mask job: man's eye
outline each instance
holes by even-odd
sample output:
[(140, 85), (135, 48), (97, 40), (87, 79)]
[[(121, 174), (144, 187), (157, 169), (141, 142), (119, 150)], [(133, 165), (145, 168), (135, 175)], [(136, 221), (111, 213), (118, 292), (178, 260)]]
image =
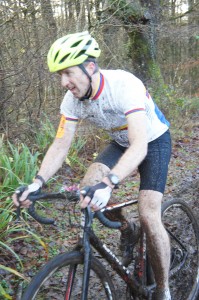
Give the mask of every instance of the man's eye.
[(68, 71), (59, 71), (56, 73), (60, 75), (60, 76), (64, 75), (68, 77), (73, 77), (73, 72), (66, 70)]

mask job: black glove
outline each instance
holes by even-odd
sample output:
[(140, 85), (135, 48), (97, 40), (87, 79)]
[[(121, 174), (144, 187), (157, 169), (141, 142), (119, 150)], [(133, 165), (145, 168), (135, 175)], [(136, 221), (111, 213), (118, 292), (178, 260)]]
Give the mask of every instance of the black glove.
[(85, 197), (87, 196), (91, 199), (89, 203), (90, 205), (91, 203), (96, 205), (101, 209), (106, 206), (111, 196), (112, 190), (113, 189), (103, 182), (101, 182), (91, 187), (86, 187), (81, 190), (81, 194)]

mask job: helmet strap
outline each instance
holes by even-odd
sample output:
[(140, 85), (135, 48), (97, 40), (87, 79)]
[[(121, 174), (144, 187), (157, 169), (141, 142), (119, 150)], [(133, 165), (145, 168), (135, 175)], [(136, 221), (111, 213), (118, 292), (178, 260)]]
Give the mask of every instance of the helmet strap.
[(89, 99), (92, 94), (92, 87), (91, 82), (92, 84), (92, 78), (87, 71), (83, 64), (82, 64), (78, 65), (78, 66), (86, 75), (89, 79), (89, 86), (87, 91), (85, 95), (78, 100), (83, 101), (85, 101), (83, 100)]

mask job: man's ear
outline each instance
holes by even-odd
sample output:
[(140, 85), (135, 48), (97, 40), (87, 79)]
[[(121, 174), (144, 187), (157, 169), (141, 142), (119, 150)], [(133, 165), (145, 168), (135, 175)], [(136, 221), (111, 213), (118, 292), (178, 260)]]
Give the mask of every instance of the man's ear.
[(90, 76), (92, 76), (94, 74), (96, 67), (95, 63), (93, 62), (89, 62), (87, 66), (86, 67), (87, 70)]

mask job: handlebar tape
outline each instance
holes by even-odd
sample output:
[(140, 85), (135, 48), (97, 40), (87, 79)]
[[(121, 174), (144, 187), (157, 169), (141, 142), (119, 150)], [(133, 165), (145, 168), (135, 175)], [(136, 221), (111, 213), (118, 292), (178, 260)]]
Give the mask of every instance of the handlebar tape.
[(115, 229), (119, 229), (122, 225), (121, 222), (113, 221), (111, 221), (107, 218), (105, 216), (101, 211), (97, 211), (96, 213), (95, 211), (95, 215), (103, 225), (109, 228)]
[(34, 219), (40, 223), (49, 225), (52, 224), (54, 225), (55, 224), (55, 220), (51, 218), (48, 218), (40, 216), (35, 210), (35, 203), (34, 198), (37, 198), (33, 196), (29, 196), (29, 199), (33, 201), (29, 208), (28, 207), (28, 212)]
[(51, 224), (55, 225), (55, 220), (50, 218), (46, 218), (41, 216), (37, 214), (34, 208), (34, 202), (28, 209), (28, 213), (37, 221), (40, 223), (49, 225), (50, 224)]
[(56, 225), (55, 224), (55, 220), (51, 218), (48, 218), (40, 216), (35, 210), (35, 206), (36, 200), (47, 199), (66, 199), (66, 198), (70, 201), (78, 201), (79, 199), (79, 194), (75, 192), (73, 193), (69, 192), (67, 193), (66, 191), (67, 196), (62, 193), (61, 193), (57, 192), (59, 193), (43, 194), (39, 194), (35, 195), (33, 194), (28, 196), (28, 199), (32, 201), (32, 203), (30, 207), (28, 209), (29, 214), (37, 221), (40, 223), (49, 225), (50, 224)]

